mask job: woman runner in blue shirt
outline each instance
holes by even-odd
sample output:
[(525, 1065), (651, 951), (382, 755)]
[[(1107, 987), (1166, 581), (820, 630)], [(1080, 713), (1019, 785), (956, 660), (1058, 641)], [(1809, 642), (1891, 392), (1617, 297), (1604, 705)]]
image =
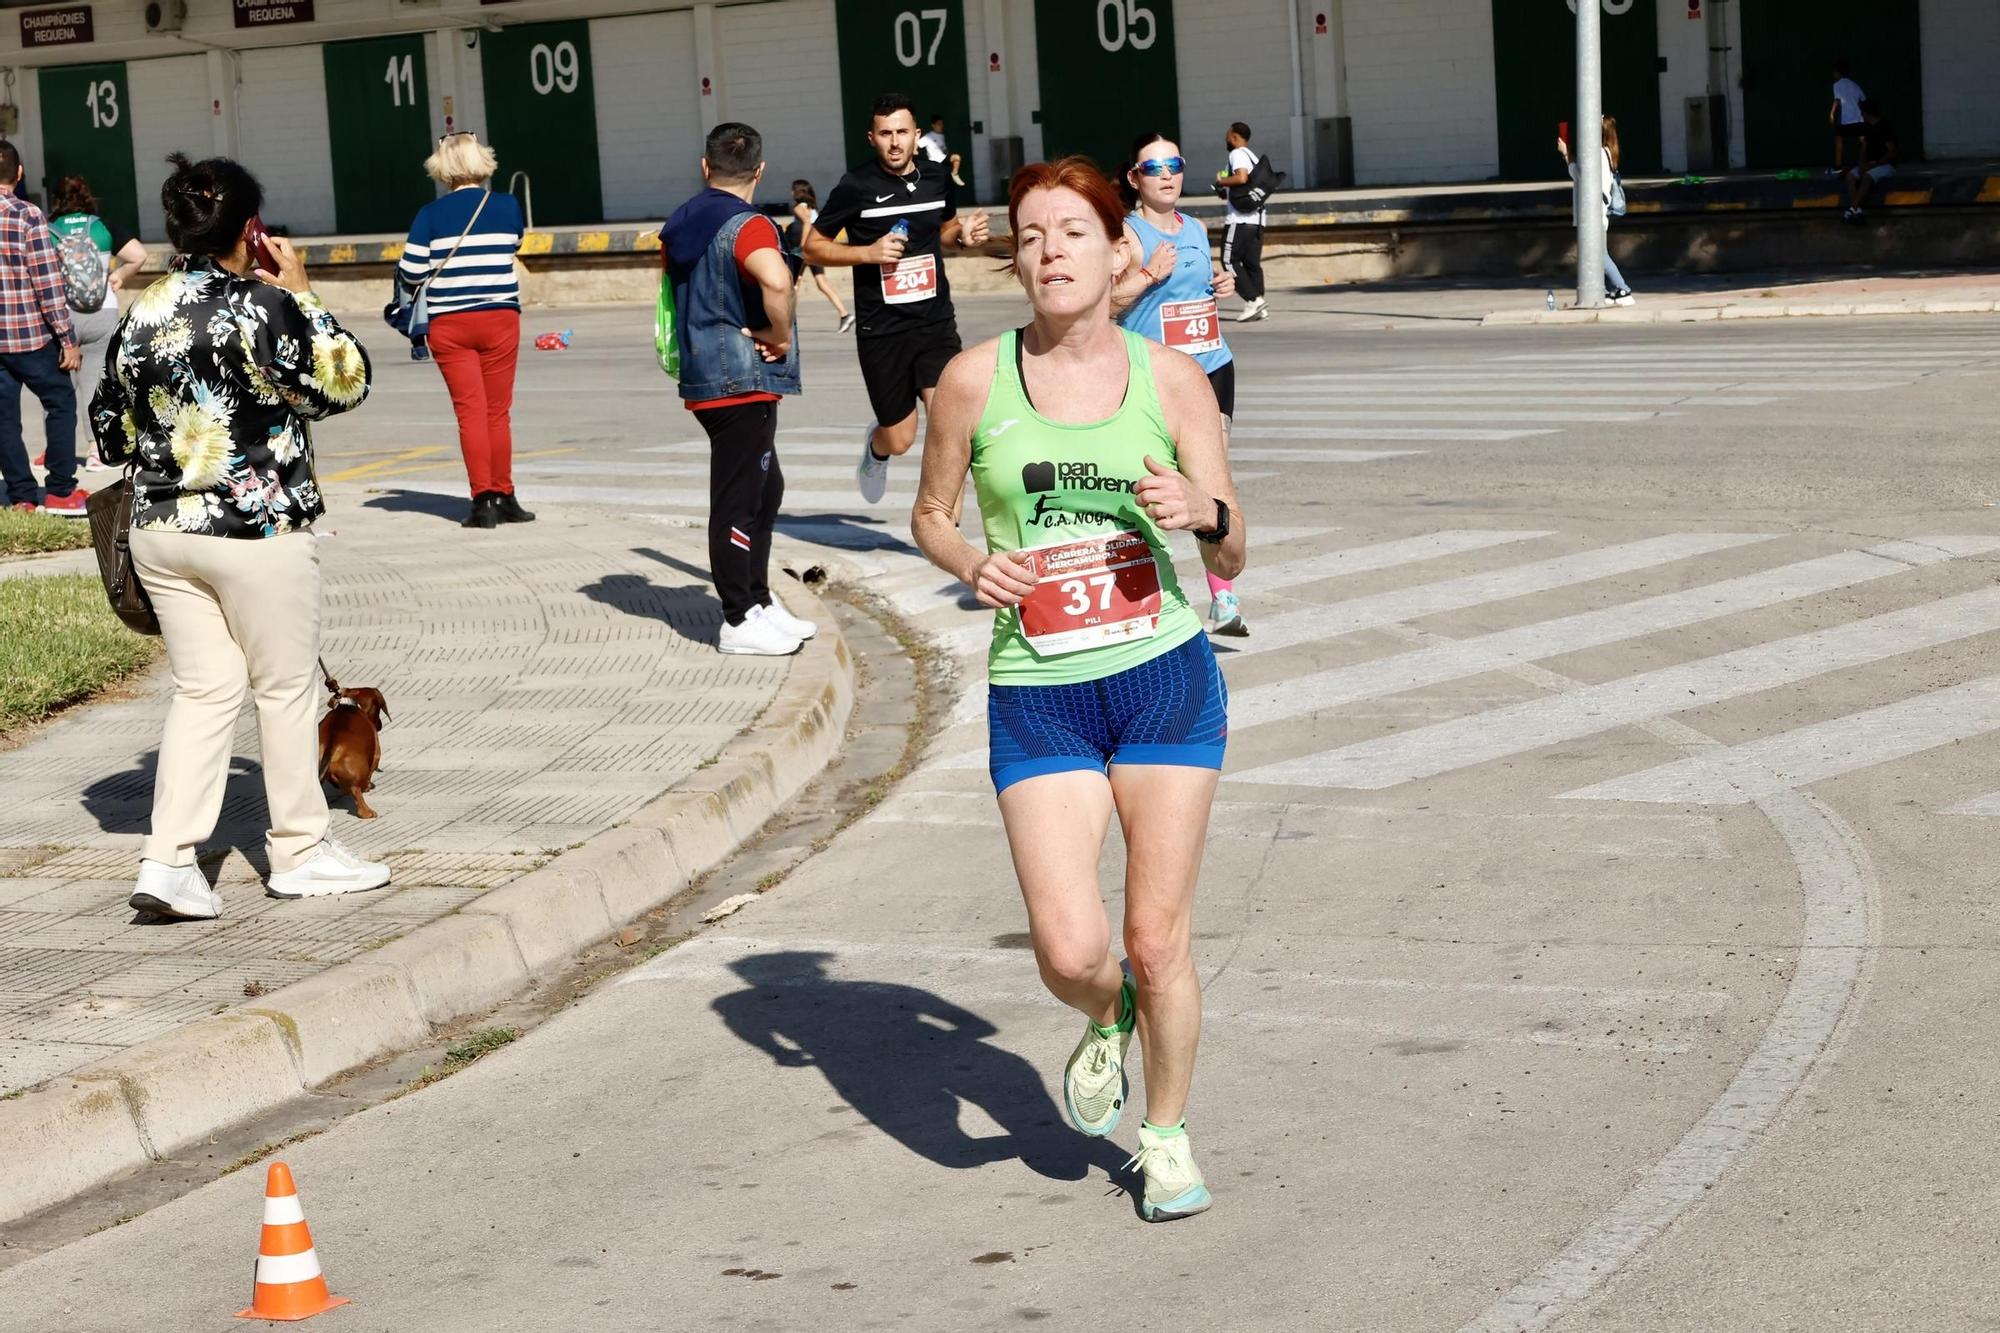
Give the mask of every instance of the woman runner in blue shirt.
[[(1213, 262), (1204, 223), (1176, 211), (1183, 192), (1185, 162), (1176, 141), (1163, 133), (1149, 132), (1135, 140), (1120, 189), (1128, 208), (1124, 236), (1134, 258), (1115, 288), (1111, 305), (1119, 325), (1192, 356), (1208, 376), (1222, 411), (1225, 447), (1234, 406), (1234, 364), (1217, 313), (1217, 301), (1235, 294), (1235, 276)], [(1237, 637), (1248, 636), (1233, 582), (1210, 574), (1208, 580), (1212, 598), (1208, 625), (1213, 634)]]

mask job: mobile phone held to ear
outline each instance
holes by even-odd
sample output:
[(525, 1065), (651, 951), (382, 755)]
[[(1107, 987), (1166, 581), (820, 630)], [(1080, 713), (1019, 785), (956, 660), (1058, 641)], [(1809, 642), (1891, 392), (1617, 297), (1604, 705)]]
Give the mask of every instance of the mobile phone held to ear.
[(1559, 125), (1558, 137), (1565, 143), (1570, 142), (1569, 123), (1567, 120), (1560, 120)]
[(270, 234), (260, 216), (253, 216), (246, 227), (245, 237), (250, 247), (252, 261), (255, 267), (275, 275), (280, 271), (278, 262), (268, 243)]

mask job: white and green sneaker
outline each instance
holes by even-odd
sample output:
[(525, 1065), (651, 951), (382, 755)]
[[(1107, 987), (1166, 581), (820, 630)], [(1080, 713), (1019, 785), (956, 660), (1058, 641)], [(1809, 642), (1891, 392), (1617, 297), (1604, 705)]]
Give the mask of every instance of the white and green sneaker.
[(1211, 1207), (1212, 1199), (1199, 1168), (1194, 1164), (1188, 1135), (1183, 1125), (1163, 1131), (1143, 1121), (1139, 1130), (1140, 1149), (1125, 1164), (1127, 1170), (1137, 1166), (1144, 1175), (1144, 1189), (1140, 1204), (1141, 1216), (1148, 1222), (1164, 1222), (1197, 1214)]
[(1064, 1072), (1064, 1105), (1073, 1124), (1080, 1132), (1093, 1137), (1106, 1137), (1116, 1128), (1130, 1085), (1123, 1066), (1136, 1021), (1136, 991), (1129, 976), (1121, 985), (1121, 1017), (1116, 1027), (1108, 1031), (1086, 1020), (1086, 1032), (1070, 1058)]

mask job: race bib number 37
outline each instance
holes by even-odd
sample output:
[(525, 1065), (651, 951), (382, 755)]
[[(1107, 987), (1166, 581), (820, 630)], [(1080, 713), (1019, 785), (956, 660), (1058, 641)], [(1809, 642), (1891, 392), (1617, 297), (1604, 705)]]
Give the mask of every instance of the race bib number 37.
[(1213, 297), (1205, 297), (1199, 300), (1163, 303), (1160, 312), (1161, 332), (1160, 341), (1168, 346), (1192, 355), (1220, 350), (1224, 344), (1217, 314), (1217, 306)]
[(938, 274), (936, 256), (927, 254), (906, 257), (894, 263), (881, 265), (882, 296), (885, 304), (906, 304), (934, 299), (938, 290)]
[(1162, 606), (1162, 584), (1151, 548), (1139, 533), (1127, 530), (1029, 549), (1030, 569), (1038, 587), (1018, 607), (1022, 632), (1038, 656), (1060, 654), (1153, 636), (1157, 629)]

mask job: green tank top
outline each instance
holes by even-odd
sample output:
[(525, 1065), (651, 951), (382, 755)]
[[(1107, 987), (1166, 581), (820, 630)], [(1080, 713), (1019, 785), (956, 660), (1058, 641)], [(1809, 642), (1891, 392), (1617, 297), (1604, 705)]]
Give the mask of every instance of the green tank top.
[(1149, 455), (1167, 466), (1178, 466), (1177, 451), (1166, 427), (1144, 337), (1124, 330), (1130, 373), (1125, 398), (1115, 415), (1095, 423), (1069, 424), (1044, 419), (1031, 405), (1018, 373), (1018, 331), (1001, 335), (994, 379), (985, 408), (972, 436), (971, 470), (989, 552), (1020, 550), (1128, 529), (1141, 535), (1152, 553), (1162, 591), (1158, 625), (1153, 635), (1057, 653), (1038, 652), (1023, 634), (1017, 609), (998, 611), (989, 656), (989, 680), (1006, 685), (1066, 684), (1105, 678), (1166, 653), (1202, 633), (1202, 622), (1179, 587), (1164, 534), (1133, 496), (1132, 487), (1148, 475), (1144, 459)]

